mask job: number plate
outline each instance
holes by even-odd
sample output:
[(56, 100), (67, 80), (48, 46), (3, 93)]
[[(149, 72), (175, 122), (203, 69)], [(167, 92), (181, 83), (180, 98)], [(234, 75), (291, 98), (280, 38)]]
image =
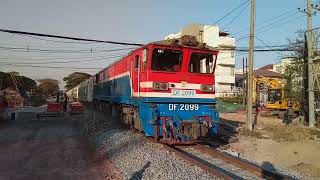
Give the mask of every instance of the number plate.
[(172, 95), (175, 96), (192, 97), (196, 95), (196, 91), (194, 90), (179, 90), (175, 89), (173, 90), (172, 91)]
[(192, 111), (196, 110), (195, 111), (199, 110), (199, 104), (169, 104), (168, 109), (168, 110), (172, 111), (176, 110), (181, 111)]

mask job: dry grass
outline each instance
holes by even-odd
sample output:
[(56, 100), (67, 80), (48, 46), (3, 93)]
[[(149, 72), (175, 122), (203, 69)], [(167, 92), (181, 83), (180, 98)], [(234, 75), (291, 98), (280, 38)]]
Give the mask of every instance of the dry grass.
[(251, 132), (243, 129), (239, 131), (239, 135), (247, 137), (252, 137), (262, 139), (270, 138), (271, 139), (278, 142), (292, 142), (308, 140), (319, 140), (320, 138), (320, 130), (318, 129), (314, 129), (306, 127), (299, 125), (288, 125), (290, 126), (284, 125), (268, 125), (263, 128), (263, 129), (259, 130), (255, 130)]
[(238, 133), (240, 136), (251, 137), (255, 138), (264, 139), (262, 132), (258, 131), (250, 131), (244, 128), (241, 128)]
[(289, 125), (291, 126), (283, 125), (278, 125), (276, 126), (269, 126), (265, 128), (264, 129), (272, 139), (279, 142), (288, 141), (290, 142), (308, 140), (315, 140), (320, 138), (320, 131), (316, 129), (312, 129), (305, 127), (297, 125)]

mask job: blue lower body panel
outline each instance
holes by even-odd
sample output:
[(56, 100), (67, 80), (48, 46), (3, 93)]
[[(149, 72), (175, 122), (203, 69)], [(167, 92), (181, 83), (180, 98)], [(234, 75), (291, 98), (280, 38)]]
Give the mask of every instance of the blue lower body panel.
[(139, 116), (142, 122), (144, 131), (147, 136), (151, 136), (156, 138), (169, 139), (172, 141), (180, 140), (181, 141), (191, 141), (196, 139), (207, 134), (213, 135), (217, 133), (217, 127), (215, 122), (219, 120), (219, 115), (216, 108), (214, 99), (181, 99), (177, 100), (177, 98), (161, 98), (161, 102), (156, 102), (155, 99), (149, 98), (142, 98), (139, 103)]
[(216, 99), (212, 98), (194, 98), (148, 97), (140, 97), (142, 98), (131, 97), (131, 90), (129, 76), (125, 76), (120, 78), (102, 83), (94, 86), (94, 99), (97, 101), (103, 101), (111, 103), (134, 107), (138, 109), (139, 120), (141, 123), (144, 133), (148, 136), (154, 137), (158, 139), (169, 139), (172, 141), (190, 141), (207, 134), (213, 135), (217, 133), (217, 127), (215, 122), (219, 120), (219, 115), (216, 106)]

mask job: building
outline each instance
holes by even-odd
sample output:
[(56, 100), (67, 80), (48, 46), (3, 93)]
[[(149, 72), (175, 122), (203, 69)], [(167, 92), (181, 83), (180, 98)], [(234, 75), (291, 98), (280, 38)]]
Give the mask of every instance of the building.
[(218, 26), (214, 25), (192, 24), (183, 27), (181, 31), (177, 33), (170, 34), (164, 38), (167, 39), (171, 39), (178, 38), (184, 35), (191, 35), (196, 37), (199, 42), (203, 42), (210, 46), (217, 48), (219, 52), (216, 64), (217, 64), (215, 74), (215, 82), (216, 96), (224, 96), (239, 90), (234, 88), (235, 80), (235, 50), (234, 52), (235, 46), (235, 38), (229, 36), (228, 32), (221, 32)]
[(273, 65), (273, 70), (276, 72), (283, 74), (285, 73), (286, 66), (290, 64), (296, 60), (297, 58), (298, 57), (289, 56), (287, 57), (285, 57), (281, 58), (281, 63)]

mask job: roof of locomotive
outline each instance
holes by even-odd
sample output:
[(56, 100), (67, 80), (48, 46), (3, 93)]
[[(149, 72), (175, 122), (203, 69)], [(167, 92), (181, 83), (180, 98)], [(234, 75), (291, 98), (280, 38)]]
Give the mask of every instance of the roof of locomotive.
[(219, 51), (216, 48), (209, 46), (205, 43), (201, 43), (197, 42), (198, 43), (192, 42), (189, 43), (194, 43), (193, 45), (189, 45), (182, 43), (181, 43), (179, 39), (171, 39), (167, 40), (155, 41), (148, 44), (149, 45), (163, 45), (167, 46), (178, 47), (194, 49), (204, 50)]

